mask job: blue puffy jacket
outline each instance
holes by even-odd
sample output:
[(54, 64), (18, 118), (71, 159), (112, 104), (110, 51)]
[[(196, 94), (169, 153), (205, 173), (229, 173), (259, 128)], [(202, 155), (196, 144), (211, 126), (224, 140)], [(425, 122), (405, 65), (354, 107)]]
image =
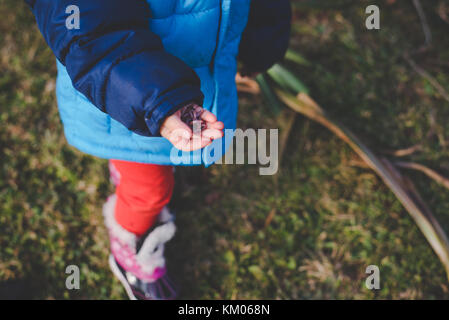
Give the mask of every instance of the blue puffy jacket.
[[(236, 128), (237, 97), (234, 79), (236, 71), (238, 54), (249, 72), (262, 71), (283, 57), (288, 44), (290, 25), (290, 5), (288, 0), (71, 0), (27, 0), (36, 18), (39, 29), (56, 56), (58, 68), (57, 91), (58, 105), (66, 137), (70, 144), (87, 153), (109, 159), (118, 159), (146, 163), (173, 164), (170, 155), (172, 145), (159, 135), (160, 126), (164, 119), (190, 102), (194, 101), (216, 114), (219, 120), (224, 122), (226, 128)], [(193, 158), (190, 164), (210, 164), (222, 155), (217, 146), (223, 142), (219, 140), (199, 152), (190, 153)], [(72, 12), (66, 9), (73, 4), (80, 9), (80, 29), (70, 29), (66, 28), (66, 21)]]

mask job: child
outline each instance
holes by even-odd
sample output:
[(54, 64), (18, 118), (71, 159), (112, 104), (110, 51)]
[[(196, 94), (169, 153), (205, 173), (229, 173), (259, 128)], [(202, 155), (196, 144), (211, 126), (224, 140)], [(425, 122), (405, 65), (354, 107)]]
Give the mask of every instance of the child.
[[(189, 153), (194, 159), (200, 153), (199, 161), (191, 161), (208, 166), (222, 156), (218, 153), (208, 157), (200, 156), (216, 143), (222, 143), (223, 128), (236, 129), (237, 95), (234, 81), (238, 56), (247, 75), (264, 71), (283, 57), (288, 45), (291, 12), (289, 0), (30, 0), (26, 0), (35, 16), (40, 30), (57, 58), (58, 74), (56, 92), (60, 114), (68, 142), (80, 150), (99, 157), (109, 159), (111, 178), (117, 189), (104, 205), (103, 212), (111, 243), (110, 263), (112, 270), (122, 283), (131, 299), (175, 299), (176, 291), (166, 274), (164, 254), (164, 244), (172, 238), (175, 232), (173, 217), (166, 206), (170, 201), (174, 183), (172, 162), (170, 155), (174, 147)], [(185, 120), (189, 112), (197, 114), (203, 123), (200, 132), (193, 132)]]

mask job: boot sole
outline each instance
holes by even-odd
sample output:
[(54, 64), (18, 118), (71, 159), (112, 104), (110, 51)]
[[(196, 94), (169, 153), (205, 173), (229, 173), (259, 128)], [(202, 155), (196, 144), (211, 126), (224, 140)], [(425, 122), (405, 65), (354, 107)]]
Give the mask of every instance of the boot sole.
[(127, 281), (118, 267), (116, 262), (115, 259), (112, 254), (111, 254), (108, 259), (110, 268), (114, 275), (116, 276), (123, 286), (130, 300), (138, 300), (133, 293), (133, 292), (130, 286)]

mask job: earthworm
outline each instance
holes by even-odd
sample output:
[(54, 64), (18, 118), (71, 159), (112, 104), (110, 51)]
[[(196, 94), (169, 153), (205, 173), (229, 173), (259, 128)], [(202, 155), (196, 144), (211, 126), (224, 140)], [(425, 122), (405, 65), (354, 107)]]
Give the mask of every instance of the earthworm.
[(201, 131), (202, 131), (207, 128), (206, 122), (200, 118), (204, 110), (201, 107), (194, 103), (191, 103), (184, 107), (181, 112), (181, 120), (185, 123), (193, 130), (193, 126), (196, 121), (200, 121), (201, 123)]

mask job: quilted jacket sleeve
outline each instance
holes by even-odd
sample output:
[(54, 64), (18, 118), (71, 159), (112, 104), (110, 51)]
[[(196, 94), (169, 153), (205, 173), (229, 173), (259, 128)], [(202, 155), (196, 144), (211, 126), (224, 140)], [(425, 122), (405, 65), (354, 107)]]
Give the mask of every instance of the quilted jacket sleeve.
[[(162, 121), (189, 102), (194, 101), (201, 105), (203, 97), (200, 87), (200, 80), (192, 69), (179, 59), (165, 51), (160, 39), (148, 29), (149, 9), (145, 1), (139, 0), (26, 0), (32, 10), (41, 33), (59, 61), (66, 67), (74, 87), (88, 98), (96, 107), (138, 134), (148, 136), (158, 136)], [(78, 6), (80, 13), (80, 22), (79, 29), (68, 29), (65, 22), (71, 13), (67, 8), (72, 5)]]
[(242, 36), (239, 53), (239, 59), (243, 64), (245, 73), (249, 73), (262, 72), (268, 69), (275, 63), (283, 59), (289, 44), (289, 40), (291, 28), (291, 20), (292, 14), (290, 0), (252, 0), (251, 5), (249, 18), (247, 26)]

